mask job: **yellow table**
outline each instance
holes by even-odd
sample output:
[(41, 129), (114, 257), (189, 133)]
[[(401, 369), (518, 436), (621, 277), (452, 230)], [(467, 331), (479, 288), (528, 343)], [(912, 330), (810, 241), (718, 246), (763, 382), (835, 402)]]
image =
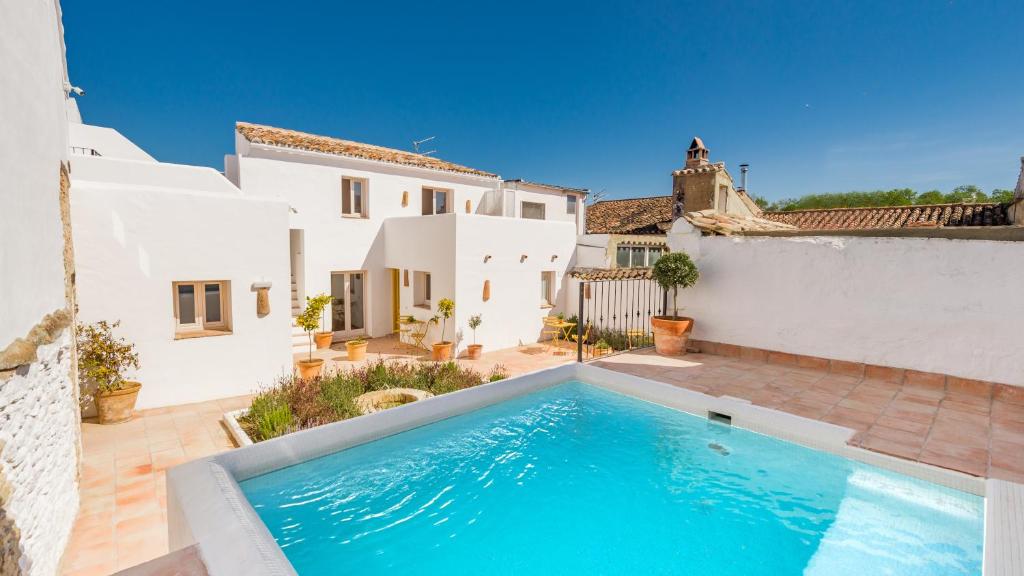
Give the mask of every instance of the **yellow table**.
[(569, 333), (572, 328), (576, 326), (576, 323), (567, 321), (561, 321), (559, 322), (551, 322), (549, 326), (558, 330), (555, 334), (555, 346), (558, 347), (559, 336), (561, 336), (561, 340), (567, 342), (570, 337)]
[(401, 326), (410, 326), (406, 329), (408, 332), (408, 336), (412, 341), (407, 343), (419, 348), (426, 349), (428, 348), (422, 343), (426, 337), (429, 327), (425, 321), (412, 319), (399, 322)]

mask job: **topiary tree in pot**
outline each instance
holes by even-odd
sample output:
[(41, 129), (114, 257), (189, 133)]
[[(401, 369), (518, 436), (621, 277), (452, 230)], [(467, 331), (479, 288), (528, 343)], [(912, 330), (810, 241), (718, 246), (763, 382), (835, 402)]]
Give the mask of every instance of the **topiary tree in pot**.
[(437, 307), (438, 315), (442, 322), (441, 341), (432, 345), (432, 356), (434, 361), (444, 361), (451, 360), (453, 343), (445, 339), (446, 333), (446, 326), (447, 320), (451, 318), (454, 312), (455, 305), (454, 301), (448, 298), (444, 298), (439, 301)]
[(333, 340), (333, 332), (329, 329), (320, 329), (325, 326), (329, 326), (324, 320), (324, 314), (333, 300), (332, 296), (324, 293), (322, 293), (311, 298), (307, 296), (307, 310), (312, 309), (319, 312), (315, 315), (320, 317), (320, 323), (317, 327), (319, 330), (314, 333), (313, 336), (317, 349), (329, 348)]
[(467, 357), (470, 359), (479, 359), (482, 353), (482, 345), (476, 343), (476, 329), (482, 325), (482, 314), (477, 314), (470, 317), (467, 324), (473, 333), (473, 343), (467, 347)]
[(308, 358), (297, 362), (301, 378), (314, 378), (320, 374), (324, 361), (319, 358), (313, 358), (312, 353), (314, 345), (314, 333), (321, 327), (321, 314), (324, 308), (330, 301), (330, 296), (320, 295), (313, 298), (307, 297), (307, 306), (296, 319), (296, 324), (306, 332), (309, 339), (309, 351)]
[(694, 285), (699, 278), (699, 271), (689, 256), (683, 252), (673, 252), (658, 259), (652, 270), (654, 280), (665, 290), (672, 290), (672, 316), (656, 316), (652, 318), (652, 329), (654, 333), (656, 352), (665, 355), (681, 355), (686, 353), (686, 344), (693, 327), (693, 318), (679, 316), (678, 301), (678, 291), (680, 287), (685, 289)]

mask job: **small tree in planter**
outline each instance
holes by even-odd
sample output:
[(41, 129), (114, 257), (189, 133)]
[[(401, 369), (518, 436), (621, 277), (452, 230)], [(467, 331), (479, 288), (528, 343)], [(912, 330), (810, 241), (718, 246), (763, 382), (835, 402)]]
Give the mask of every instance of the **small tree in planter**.
[(313, 378), (320, 374), (324, 361), (321, 359), (312, 357), (314, 332), (320, 328), (321, 322), (321, 314), (324, 308), (331, 301), (329, 296), (322, 294), (313, 298), (307, 297), (307, 305), (305, 309), (296, 319), (296, 323), (306, 332), (309, 339), (309, 354), (307, 359), (297, 361), (301, 378)]
[(478, 314), (469, 317), (468, 324), (473, 333), (473, 344), (469, 345), (467, 351), (467, 357), (474, 360), (480, 358), (482, 351), (482, 345), (477, 344), (475, 336), (477, 328), (481, 326), (482, 322), (482, 315)]
[[(324, 314), (331, 303), (333, 299), (330, 295), (322, 293), (311, 298), (307, 296), (307, 309), (312, 308), (318, 311), (316, 315), (320, 320), (317, 330), (326, 325), (323, 320)], [(317, 349), (322, 349), (327, 348), (331, 345), (333, 338), (333, 332), (329, 330), (319, 330), (313, 336)]]
[(134, 345), (121, 338), (114, 338), (112, 329), (118, 327), (120, 322), (109, 323), (104, 320), (93, 324), (78, 324), (76, 342), (79, 375), (83, 384), (81, 399), (83, 405), (95, 400), (100, 424), (113, 424), (130, 420), (141, 384), (124, 378), (124, 372), (130, 368), (139, 369), (138, 355), (134, 350)]
[(655, 346), (658, 353), (666, 355), (678, 355), (685, 354), (687, 341), (693, 326), (693, 318), (679, 316), (678, 303), (678, 289), (692, 287), (699, 278), (699, 270), (687, 254), (682, 252), (673, 252), (658, 259), (653, 268), (652, 274), (655, 280), (663, 289), (672, 291), (672, 316), (656, 316), (652, 318), (652, 328), (655, 338)]
[(441, 341), (433, 344), (432, 349), (432, 356), (434, 361), (443, 361), (450, 360), (452, 355), (452, 342), (445, 339), (446, 333), (446, 321), (451, 318), (454, 312), (455, 304), (451, 299), (445, 298), (439, 301), (437, 307), (438, 315), (442, 322)]

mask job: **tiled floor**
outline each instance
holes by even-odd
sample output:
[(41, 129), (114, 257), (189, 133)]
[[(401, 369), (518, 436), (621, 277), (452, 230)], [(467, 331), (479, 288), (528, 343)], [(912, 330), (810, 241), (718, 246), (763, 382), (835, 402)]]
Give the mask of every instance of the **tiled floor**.
[(649, 350), (610, 357), (594, 364), (718, 396), (725, 395), (746, 399), (756, 404), (852, 428), (859, 431), (853, 442), (867, 449), (981, 476), (1000, 478), (1024, 483), (1024, 405), (1003, 401), (969, 388), (954, 390), (925, 381), (906, 384), (827, 371), (703, 354), (692, 354), (679, 358), (661, 357)]
[[(83, 469), (81, 489), (81, 507), (65, 557), (64, 573), (78, 575), (106, 575), (168, 553), (166, 518), (166, 469), (186, 461), (233, 448), (234, 444), (220, 421), (224, 412), (248, 406), (249, 396), (207, 402), (138, 412), (133, 420), (123, 424), (103, 426), (91, 421), (83, 422)], [(486, 353), (478, 360), (459, 359), (460, 363), (474, 367), (484, 375), (499, 363), (512, 375), (575, 361), (574, 351), (550, 349), (546, 346), (537, 344)], [(429, 359), (427, 353), (399, 343), (393, 337), (370, 340), (368, 361), (380, 357), (417, 361)], [(319, 350), (314, 355), (328, 359), (327, 369), (345, 368), (354, 364), (345, 359), (344, 345), (336, 345), (336, 349)]]

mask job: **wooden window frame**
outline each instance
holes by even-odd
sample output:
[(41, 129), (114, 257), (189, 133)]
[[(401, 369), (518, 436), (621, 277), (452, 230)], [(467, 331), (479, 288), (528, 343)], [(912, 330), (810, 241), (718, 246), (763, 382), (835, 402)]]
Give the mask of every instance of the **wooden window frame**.
[[(451, 189), (440, 188), (429, 186), (424, 186), (421, 190), (421, 201), (423, 205), (421, 208), (422, 215), (434, 215), (452, 213), (454, 212), (454, 191)], [(441, 193), (445, 195), (445, 205), (446, 211), (440, 213), (436, 212), (436, 193)]]
[[(341, 216), (344, 218), (368, 218), (368, 202), (369, 192), (368, 179), (359, 177), (346, 176), (342, 176), (341, 181)], [(352, 210), (355, 200), (354, 193), (352, 187), (352, 182), (357, 182), (361, 184), (361, 202), (360, 211), (356, 212)], [(346, 212), (346, 204), (350, 208)], [(346, 182), (348, 182), (348, 187), (346, 190)]]
[(541, 285), (543, 289), (545, 279), (548, 279), (547, 293), (542, 295), (541, 304), (541, 308), (553, 308), (555, 305), (555, 300), (557, 295), (557, 291), (555, 286), (556, 282), (556, 275), (555, 271), (541, 271)]
[[(231, 334), (231, 282), (227, 280), (199, 280), (197, 281), (172, 281), (172, 305), (176, 339)], [(178, 291), (180, 286), (192, 285), (195, 302), (195, 322), (187, 324), (180, 323), (180, 304)], [(220, 293), (221, 319), (215, 322), (207, 322), (205, 317), (206, 313), (206, 285), (218, 285)]]

